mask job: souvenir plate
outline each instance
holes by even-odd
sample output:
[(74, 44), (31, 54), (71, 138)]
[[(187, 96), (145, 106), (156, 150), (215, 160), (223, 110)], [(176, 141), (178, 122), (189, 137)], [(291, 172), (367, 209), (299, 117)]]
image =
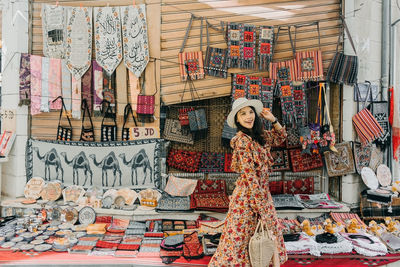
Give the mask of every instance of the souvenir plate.
[(92, 197), (101, 198), (103, 194), (103, 190), (99, 187), (97, 186), (93, 186), (89, 188), (88, 189), (85, 194), (85, 196), (90, 197), (88, 198)]
[(106, 208), (107, 209), (111, 208), (111, 207), (113, 203), (113, 199), (111, 195), (107, 195), (109, 196), (103, 197), (102, 202), (102, 208)]
[(75, 236), (78, 238), (82, 237), (86, 235), (86, 232), (75, 232)]
[(38, 239), (36, 239), (32, 241), (31, 240), (30, 244), (35, 245), (39, 245), (44, 243), (44, 240)]
[(115, 208), (121, 209), (125, 205), (125, 201), (126, 202), (124, 197), (122, 196), (117, 196), (114, 201)]
[(48, 244), (39, 244), (41, 245), (36, 245), (33, 249), (38, 252), (42, 252), (50, 250), (52, 247), (52, 245)]
[(62, 186), (61, 182), (57, 181), (53, 181), (48, 183), (42, 188), (41, 195), (42, 199), (50, 201), (54, 201), (58, 200), (61, 196), (62, 192)]
[(363, 167), (361, 171), (361, 176), (364, 183), (368, 188), (376, 190), (379, 186), (379, 183), (377, 177), (372, 169), (368, 167)]
[(74, 226), (70, 223), (64, 223), (60, 225), (59, 224), (59, 229), (62, 230), (72, 229), (72, 226)]
[(25, 199), (20, 202), (25, 205), (34, 204), (36, 203), (36, 199)]
[(30, 250), (34, 248), (34, 245), (30, 244), (23, 244), (25, 245), (21, 245), (19, 248), (22, 250)]
[(117, 192), (118, 191), (112, 188), (110, 189), (109, 189), (103, 194), (103, 198), (108, 197), (106, 196), (111, 196), (112, 198), (112, 200), (114, 200), (116, 196)]
[(11, 239), (11, 242), (20, 242), (24, 240), (24, 238), (20, 236), (16, 237), (15, 237)]
[(123, 196), (125, 200), (125, 204), (128, 205), (132, 205), (138, 197), (138, 195), (135, 191), (128, 188), (121, 188), (123, 189), (119, 189), (116, 194), (118, 196)]
[(85, 191), (83, 187), (75, 185), (70, 185), (62, 191), (64, 202), (64, 203), (71, 202), (76, 203), (80, 197), (82, 197), (85, 193)]
[(392, 182), (392, 177), (390, 169), (384, 164), (382, 164), (378, 166), (377, 171), (377, 178), (380, 184), (385, 187), (385, 186), (389, 186)]
[(49, 238), (49, 236), (47, 235), (39, 235), (41, 236), (37, 236), (36, 239), (37, 240), (45, 240)]
[(34, 236), (34, 234), (29, 232), (27, 232), (20, 235), (20, 236), (24, 238), (25, 241), (29, 242), (33, 240)]
[(83, 225), (79, 224), (80, 225), (76, 225), (72, 227), (73, 230), (77, 232), (79, 232), (86, 231), (87, 225)]
[[(58, 206), (52, 206), (54, 207), (50, 207), (47, 211), (47, 220), (56, 224), (60, 222), (61, 220), (62, 213), (62, 209)], [(48, 227), (47, 231), (56, 231), (58, 228), (57, 226), (57, 229), (55, 228), (56, 226), (51, 226), (53, 227)]]
[(6, 242), (0, 247), (5, 248), (10, 248), (14, 246), (15, 246), (15, 242)]
[(63, 218), (66, 223), (73, 225), (77, 222), (78, 218), (78, 211), (73, 207), (68, 207), (63, 210)]
[(24, 196), (28, 199), (38, 199), (42, 190), (45, 185), (45, 182), (43, 178), (39, 177), (32, 177), (26, 184), (24, 190)]
[(79, 217), (79, 223), (82, 224), (92, 224), (95, 222), (96, 218), (96, 214), (94, 209), (88, 206), (84, 207), (79, 211), (78, 219)]

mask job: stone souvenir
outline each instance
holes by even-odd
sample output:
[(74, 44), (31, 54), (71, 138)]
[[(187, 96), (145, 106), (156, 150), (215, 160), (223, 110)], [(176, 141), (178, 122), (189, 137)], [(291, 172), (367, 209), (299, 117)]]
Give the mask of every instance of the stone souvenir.
[(38, 199), (42, 190), (45, 185), (45, 182), (43, 178), (39, 177), (32, 177), (26, 184), (24, 190), (24, 196), (28, 199)]
[(135, 201), (137, 199), (138, 195), (135, 191), (128, 188), (121, 188), (123, 189), (119, 189), (116, 194), (118, 196), (123, 196), (125, 200), (125, 204), (128, 205), (132, 205)]
[(33, 249), (38, 252), (42, 252), (50, 250), (52, 247), (52, 245), (48, 244), (39, 244), (41, 245), (36, 245)]
[(62, 193), (62, 186), (61, 182), (57, 181), (53, 181), (48, 183), (42, 188), (41, 195), (42, 199), (50, 201), (55, 201), (59, 199), (61, 197)]
[(84, 187), (75, 185), (71, 185), (69, 186), (63, 190), (62, 194), (63, 194), (64, 203), (70, 202), (77, 203), (79, 198), (83, 196), (85, 193)]
[(95, 222), (96, 218), (96, 214), (94, 209), (88, 206), (84, 207), (79, 211), (78, 219), (79, 217), (79, 223), (82, 224), (92, 224)]
[(71, 225), (73, 225), (77, 222), (78, 218), (78, 211), (73, 207), (68, 207), (63, 210), (63, 215), (62, 215), (65, 222)]

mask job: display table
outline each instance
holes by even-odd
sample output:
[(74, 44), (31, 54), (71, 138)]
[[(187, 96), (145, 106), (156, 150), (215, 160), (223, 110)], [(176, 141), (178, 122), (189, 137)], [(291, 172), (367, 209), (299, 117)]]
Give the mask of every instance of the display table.
[(350, 208), (346, 205), (342, 203), (343, 207), (339, 209), (312, 209), (292, 210), (277, 210), (278, 218), (296, 219), (296, 216), (299, 215), (306, 217), (312, 218), (320, 216), (325, 213), (336, 212), (350, 212)]

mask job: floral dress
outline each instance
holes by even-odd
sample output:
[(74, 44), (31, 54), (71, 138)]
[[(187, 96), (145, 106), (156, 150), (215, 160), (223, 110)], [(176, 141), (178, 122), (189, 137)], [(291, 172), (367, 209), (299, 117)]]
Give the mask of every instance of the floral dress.
[(278, 227), (276, 210), (273, 205), (273, 201), (268, 186), (268, 174), (273, 163), (273, 159), (270, 153), (270, 149), (271, 145), (280, 145), (286, 138), (287, 134), (284, 127), (280, 130), (276, 130), (266, 131), (266, 144), (262, 146), (247, 135), (239, 131), (231, 141), (231, 145), (234, 150), (233, 152), (231, 168), (236, 172), (241, 174), (236, 183), (236, 186), (231, 197), (225, 224), (218, 248), (211, 260), (208, 266), (219, 267), (230, 266), (239, 267), (246, 267), (251, 266), (248, 250), (248, 246), (250, 238), (254, 234), (259, 215), (276, 237), (277, 237), (279, 257), (282, 265), (287, 259), (287, 256), (282, 234)]

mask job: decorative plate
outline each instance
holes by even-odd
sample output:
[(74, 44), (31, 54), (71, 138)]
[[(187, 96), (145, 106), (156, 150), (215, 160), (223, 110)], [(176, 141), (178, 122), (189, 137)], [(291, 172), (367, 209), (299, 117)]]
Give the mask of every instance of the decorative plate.
[(73, 231), (78, 232), (86, 231), (87, 225), (83, 225), (79, 224), (80, 225), (74, 225), (72, 228)]
[(88, 188), (85, 194), (85, 196), (89, 197), (89, 198), (93, 196), (97, 198), (101, 198), (103, 194), (103, 190), (99, 187), (97, 186), (93, 186), (89, 188)]
[(377, 178), (380, 184), (385, 187), (385, 186), (389, 186), (392, 182), (392, 177), (390, 169), (384, 164), (382, 164), (378, 166), (377, 171)]
[(41, 195), (42, 199), (50, 201), (55, 201), (59, 199), (61, 197), (62, 193), (62, 186), (61, 182), (57, 181), (53, 181), (48, 183), (42, 188)]
[(63, 211), (63, 218), (66, 223), (74, 225), (77, 222), (78, 218), (78, 211), (73, 207), (66, 207)]
[(50, 250), (52, 247), (52, 245), (48, 244), (42, 244), (34, 246), (34, 248), (33, 249), (38, 252), (42, 252)]
[(29, 242), (33, 240), (34, 236), (34, 234), (29, 232), (27, 232), (20, 235), (20, 236), (24, 238), (25, 241)]
[(116, 194), (118, 196), (123, 196), (125, 200), (125, 204), (128, 205), (132, 205), (138, 197), (138, 195), (135, 191), (128, 188), (121, 188), (123, 189), (119, 189)]
[(19, 248), (22, 250), (30, 250), (34, 248), (34, 245), (30, 244), (23, 244), (25, 245), (21, 245)]
[(109, 196), (103, 197), (102, 202), (102, 208), (106, 208), (107, 209), (111, 208), (111, 207), (113, 203), (113, 199), (111, 195), (107, 195)]
[(108, 197), (106, 196), (111, 196), (113, 200), (114, 200), (117, 194), (117, 190), (112, 188), (110, 189), (109, 189), (103, 194), (103, 198)]
[(124, 207), (125, 203), (126, 202), (124, 197), (122, 196), (117, 196), (114, 201), (115, 208), (116, 208), (120, 209)]
[(20, 242), (24, 240), (24, 238), (20, 236), (16, 237), (15, 237), (11, 239), (11, 242)]
[(9, 241), (11, 242), (6, 242), (0, 247), (5, 248), (10, 248), (14, 246), (15, 244), (15, 242), (13, 242)]
[(62, 230), (64, 230), (71, 229), (73, 225), (70, 223), (64, 223), (60, 225), (59, 224), (59, 229)]
[(39, 245), (44, 243), (44, 240), (38, 239), (36, 239), (32, 241), (31, 240), (30, 244), (35, 245)]
[(48, 237), (53, 235), (54, 233), (54, 231), (46, 231), (42, 234), (45, 236), (49, 236)]
[(80, 197), (82, 197), (85, 193), (85, 191), (83, 187), (81, 186), (75, 185), (71, 185), (69, 186), (63, 190), (62, 194), (63, 194), (64, 203), (71, 202), (76, 203)]
[(25, 199), (20, 202), (25, 205), (34, 204), (36, 203), (36, 199)]
[[(61, 217), (63, 212), (61, 208), (58, 206), (53, 206), (47, 210), (47, 220), (50, 222), (58, 223), (61, 221)], [(53, 228), (54, 226), (52, 227), (50, 227), (46, 230), (51, 231), (55, 231), (59, 228), (57, 226), (57, 229)]]
[(24, 190), (24, 196), (28, 199), (38, 199), (42, 190), (45, 185), (45, 182), (43, 178), (39, 177), (32, 177), (26, 184)]
[(379, 186), (379, 183), (377, 177), (372, 169), (368, 167), (363, 167), (361, 171), (361, 176), (364, 183), (368, 188), (376, 190)]
[(80, 225), (81, 224), (92, 224), (95, 222), (96, 218), (96, 214), (94, 209), (88, 206), (84, 206), (79, 212), (79, 216), (78, 216)]
[(36, 239), (37, 240), (45, 240), (49, 238), (49, 236), (47, 235), (39, 235), (41, 236), (37, 236)]

